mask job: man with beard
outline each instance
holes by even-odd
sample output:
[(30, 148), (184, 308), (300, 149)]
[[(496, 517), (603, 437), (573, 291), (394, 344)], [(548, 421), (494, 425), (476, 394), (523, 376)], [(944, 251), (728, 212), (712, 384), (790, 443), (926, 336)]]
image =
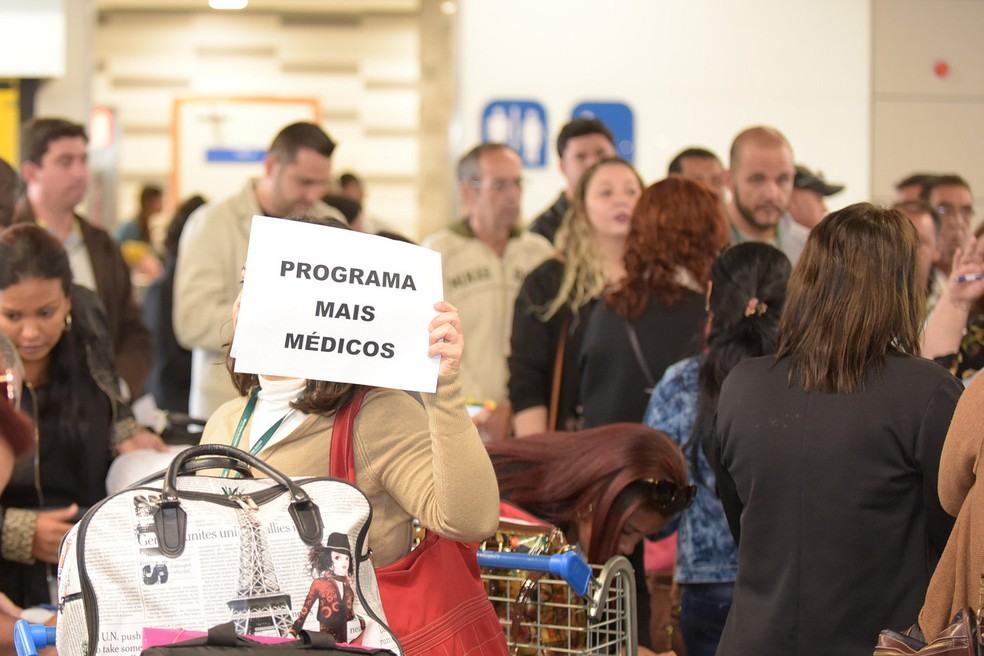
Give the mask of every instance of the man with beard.
[(470, 403), (485, 406), (473, 419), (491, 437), (506, 436), (510, 431), (510, 416), (507, 391), (508, 371), (507, 365), (515, 300), (526, 274), (555, 253), (552, 244), (541, 235), (518, 229), (522, 190), (522, 161), (514, 150), (502, 144), (489, 143), (476, 146), (459, 161), (457, 175), (465, 218), (428, 237), (422, 244), (441, 253), (443, 268), (445, 299), (459, 310), (464, 334), (468, 335), (468, 346), (461, 360), (460, 378), (464, 394)]
[(730, 153), (730, 167), (727, 177), (727, 183), (731, 193), (731, 200), (727, 207), (732, 243), (747, 241), (762, 241), (783, 249), (782, 235), (779, 226), (780, 220), (787, 211), (791, 200), (796, 172), (792, 150), (786, 138), (774, 127), (756, 126), (744, 130), (734, 139)]
[(336, 144), (316, 123), (298, 122), (283, 128), (274, 139), (264, 159), (262, 177), (247, 181), (239, 193), (220, 202), (203, 206), (189, 218), (180, 240), (175, 270), (173, 322), (176, 340), (192, 353), (192, 372), (189, 411), (192, 416), (206, 418), (221, 405), (238, 396), (225, 365), (225, 346), (231, 342), (232, 328), (229, 318), (239, 292), (253, 215), (280, 217), (304, 214), (345, 220), (341, 214), (321, 201), (331, 181), (331, 158)]

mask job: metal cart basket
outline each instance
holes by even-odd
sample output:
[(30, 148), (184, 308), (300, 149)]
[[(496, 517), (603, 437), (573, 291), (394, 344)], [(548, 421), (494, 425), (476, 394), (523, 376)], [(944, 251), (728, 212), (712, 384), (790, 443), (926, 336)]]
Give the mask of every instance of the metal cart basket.
[(511, 653), (524, 656), (562, 654), (636, 655), (638, 651), (634, 570), (625, 557), (618, 556), (599, 566), (589, 565), (573, 551), (547, 556), (532, 555), (510, 552), (479, 551), (478, 559), (489, 596), (499, 615)]

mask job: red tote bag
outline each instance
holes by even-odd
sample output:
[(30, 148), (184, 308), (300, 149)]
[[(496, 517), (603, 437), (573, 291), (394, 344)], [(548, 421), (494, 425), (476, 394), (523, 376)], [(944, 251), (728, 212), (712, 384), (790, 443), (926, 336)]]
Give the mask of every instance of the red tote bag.
[[(427, 536), (415, 549), (399, 560), (375, 570), (379, 590), (388, 625), (400, 641), (406, 656), (506, 656), (508, 652), (504, 634), (494, 609), (488, 599), (481, 579), (476, 554), (478, 545), (462, 543), (428, 532)], [(355, 483), (353, 436), (354, 419), (366, 394), (363, 389), (352, 402), (338, 411), (334, 422), (330, 458), (330, 475)]]

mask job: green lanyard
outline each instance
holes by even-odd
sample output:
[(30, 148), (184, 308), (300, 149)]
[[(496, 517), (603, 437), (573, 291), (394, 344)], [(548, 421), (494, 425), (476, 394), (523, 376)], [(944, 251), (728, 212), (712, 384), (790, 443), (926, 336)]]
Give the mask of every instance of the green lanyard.
[[(256, 405), (259, 387), (254, 387), (241, 416), (234, 434), (231, 447), (238, 448), (247, 424), (254, 410)], [(260, 438), (248, 452), (255, 457), (259, 454), (289, 415), (289, 411), (273, 424)], [(229, 469), (224, 469), (221, 477), (229, 477)], [(237, 472), (236, 477), (241, 477)]]

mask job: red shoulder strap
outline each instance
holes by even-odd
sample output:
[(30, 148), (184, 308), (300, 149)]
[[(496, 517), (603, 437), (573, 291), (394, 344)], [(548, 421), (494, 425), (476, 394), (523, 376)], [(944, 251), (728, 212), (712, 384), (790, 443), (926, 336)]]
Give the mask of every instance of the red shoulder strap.
[(337, 411), (332, 430), (330, 451), (329, 474), (334, 477), (346, 480), (355, 484), (355, 474), (353, 436), (354, 419), (360, 408), (368, 388), (362, 388), (350, 402)]

